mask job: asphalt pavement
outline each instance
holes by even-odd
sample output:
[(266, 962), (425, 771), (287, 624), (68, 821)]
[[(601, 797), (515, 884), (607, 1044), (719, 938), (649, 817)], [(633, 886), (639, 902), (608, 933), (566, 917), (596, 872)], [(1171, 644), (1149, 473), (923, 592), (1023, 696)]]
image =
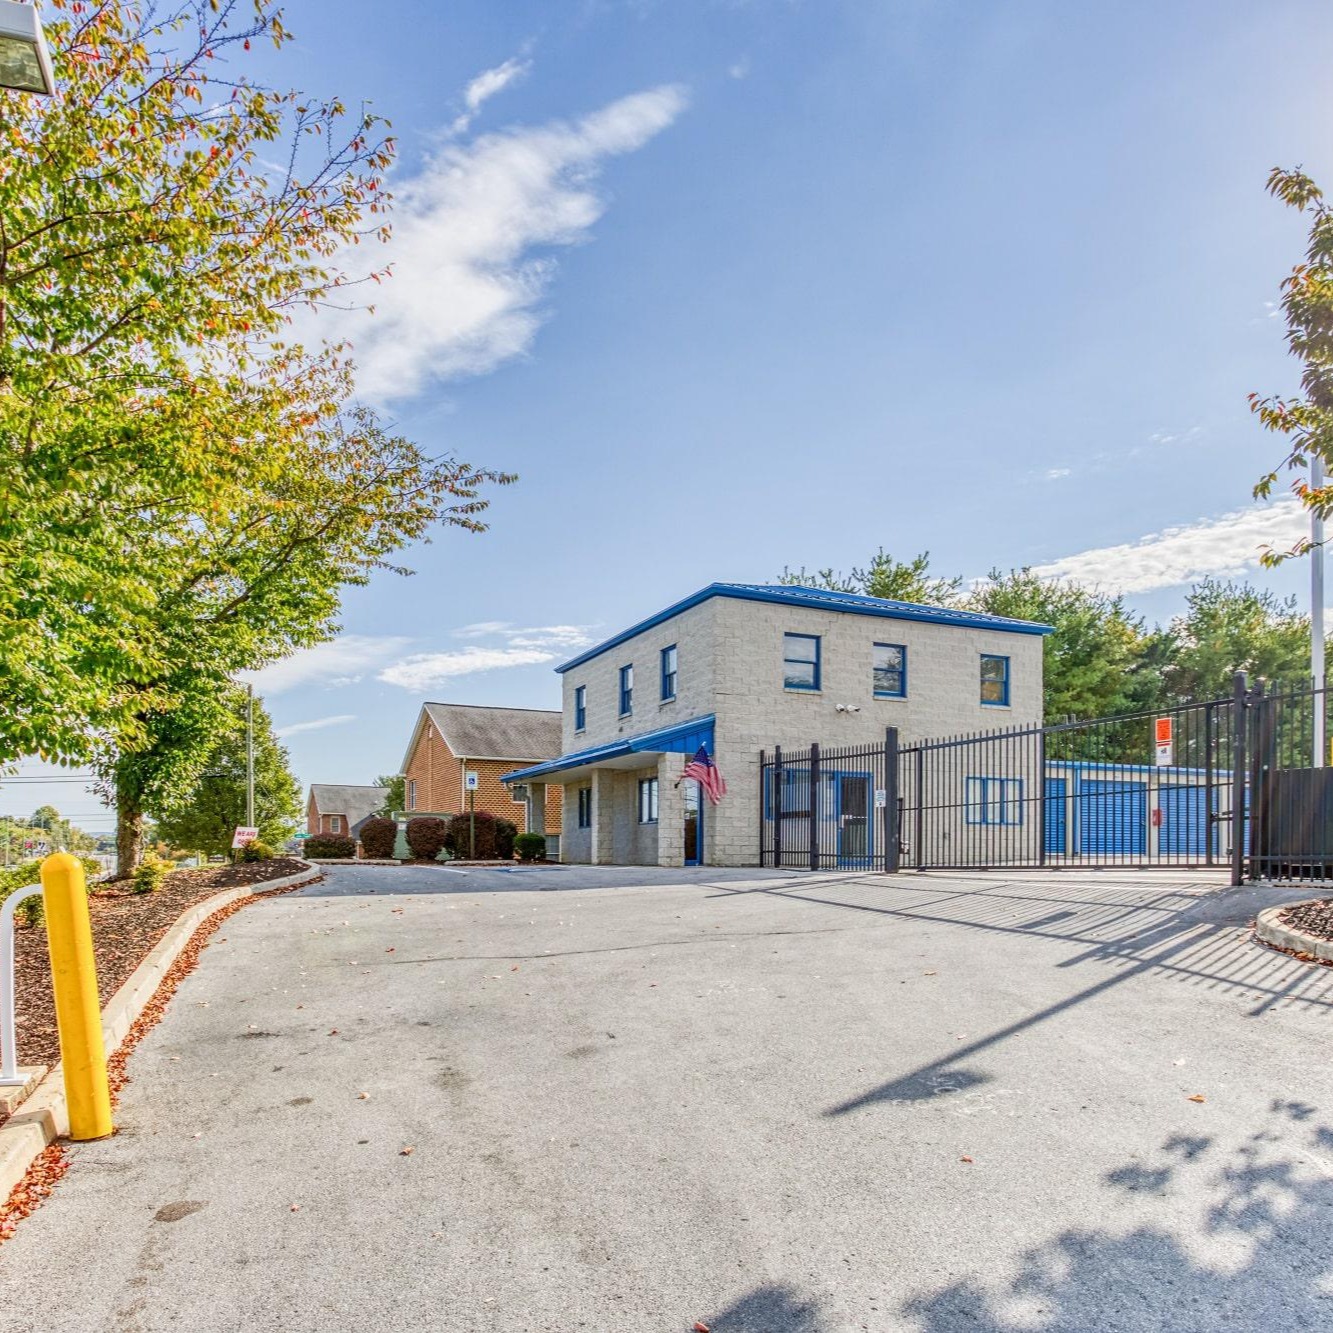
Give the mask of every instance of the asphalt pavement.
[(1271, 1333), (1329, 1327), (1333, 1310), (1333, 973), (1260, 948), (1244, 928), (1263, 892), (1231, 893), (1216, 878), (1146, 874), (853, 876), (760, 872), (334, 867), (322, 886), (253, 905), (226, 922), (132, 1061), (113, 1139), (73, 1147), (69, 1175), (0, 1252), (0, 1325), (13, 1333), (499, 1329), (743, 1333), (842, 1333), (853, 1330), (1229, 1330)]

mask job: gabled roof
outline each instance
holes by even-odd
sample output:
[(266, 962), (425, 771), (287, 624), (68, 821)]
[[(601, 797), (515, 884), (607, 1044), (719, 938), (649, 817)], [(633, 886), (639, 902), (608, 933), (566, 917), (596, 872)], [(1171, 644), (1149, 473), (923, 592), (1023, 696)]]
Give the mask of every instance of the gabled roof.
[(843, 613), (940, 624), (999, 632), (1044, 635), (1052, 632), (1052, 627), (1032, 622), (951, 607), (938, 607), (802, 586), (713, 583), (598, 645), (556, 668), (561, 674), (572, 669), (685, 611), (713, 597), (774, 603)]
[(378, 786), (323, 784), (312, 784), (310, 790), (320, 814), (340, 814), (346, 817), (350, 828), (384, 807), (388, 797), (389, 788)]
[(425, 720), (431, 721), (453, 754), (460, 759), (496, 759), (520, 761), (541, 761), (555, 757), (561, 750), (561, 715), (560, 711), (479, 706), (429, 702), (423, 705), (403, 763), (405, 772)]

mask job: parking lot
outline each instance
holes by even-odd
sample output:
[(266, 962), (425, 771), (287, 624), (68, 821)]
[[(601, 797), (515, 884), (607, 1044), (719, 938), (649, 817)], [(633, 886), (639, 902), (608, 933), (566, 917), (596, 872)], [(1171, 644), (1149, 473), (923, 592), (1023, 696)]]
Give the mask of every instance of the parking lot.
[[(589, 1329), (788, 1333), (858, 1330), (1287, 1330), (1326, 1326), (1333, 1315), (1333, 974), (1258, 947), (1245, 929), (1256, 903), (1307, 895), (1228, 890), (1218, 877), (1099, 873), (863, 876), (561, 867), (490, 871), (336, 866), (321, 886), (252, 906), (227, 922), (133, 1059), (114, 1139), (76, 1147), (67, 1179), (0, 1251), (0, 1300), (13, 1330)], [(32, 1272), (78, 1274), (55, 1305), (33, 1307)]]

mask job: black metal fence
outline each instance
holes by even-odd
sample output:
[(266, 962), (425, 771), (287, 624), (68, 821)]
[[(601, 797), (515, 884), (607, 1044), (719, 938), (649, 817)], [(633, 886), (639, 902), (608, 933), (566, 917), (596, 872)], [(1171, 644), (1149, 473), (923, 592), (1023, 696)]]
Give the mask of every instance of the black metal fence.
[(769, 866), (805, 869), (862, 869), (892, 873), (899, 868), (898, 828), (901, 822), (898, 792), (899, 759), (896, 729), (889, 728), (881, 746), (823, 747), (815, 743), (805, 750), (785, 752), (780, 748), (761, 754), (761, 864)]
[(889, 729), (882, 745), (775, 750), (761, 754), (761, 860), (764, 865), (803, 869), (1058, 868), (1228, 868), (1233, 880), (1281, 877), (1333, 878), (1333, 773), (1327, 767), (1323, 687), (1251, 688), (1238, 676), (1231, 696), (1159, 711), (971, 734), (899, 745), (896, 729)]

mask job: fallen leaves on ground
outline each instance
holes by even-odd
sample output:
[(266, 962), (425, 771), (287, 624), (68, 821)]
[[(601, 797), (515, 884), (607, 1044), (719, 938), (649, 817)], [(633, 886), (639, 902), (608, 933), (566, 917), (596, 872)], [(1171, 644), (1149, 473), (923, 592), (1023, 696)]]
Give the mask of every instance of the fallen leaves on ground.
[(1197, 1093), (1188, 1097), (1187, 1100), (1193, 1103), (1201, 1104), (1206, 1102), (1206, 1097), (1202, 1094)]
[(62, 1145), (57, 1143), (49, 1146), (36, 1158), (22, 1179), (14, 1187), (4, 1205), (0, 1207), (0, 1243), (11, 1238), (19, 1221), (33, 1212), (53, 1191), (56, 1184), (69, 1168), (69, 1159)]
[(411, 1156), (415, 1150), (413, 1146), (407, 1146), (399, 1150), (399, 1155), (406, 1156)]
[(963, 1156), (959, 1159), (962, 1163), (973, 1164), (974, 1160), (971, 1156)]

